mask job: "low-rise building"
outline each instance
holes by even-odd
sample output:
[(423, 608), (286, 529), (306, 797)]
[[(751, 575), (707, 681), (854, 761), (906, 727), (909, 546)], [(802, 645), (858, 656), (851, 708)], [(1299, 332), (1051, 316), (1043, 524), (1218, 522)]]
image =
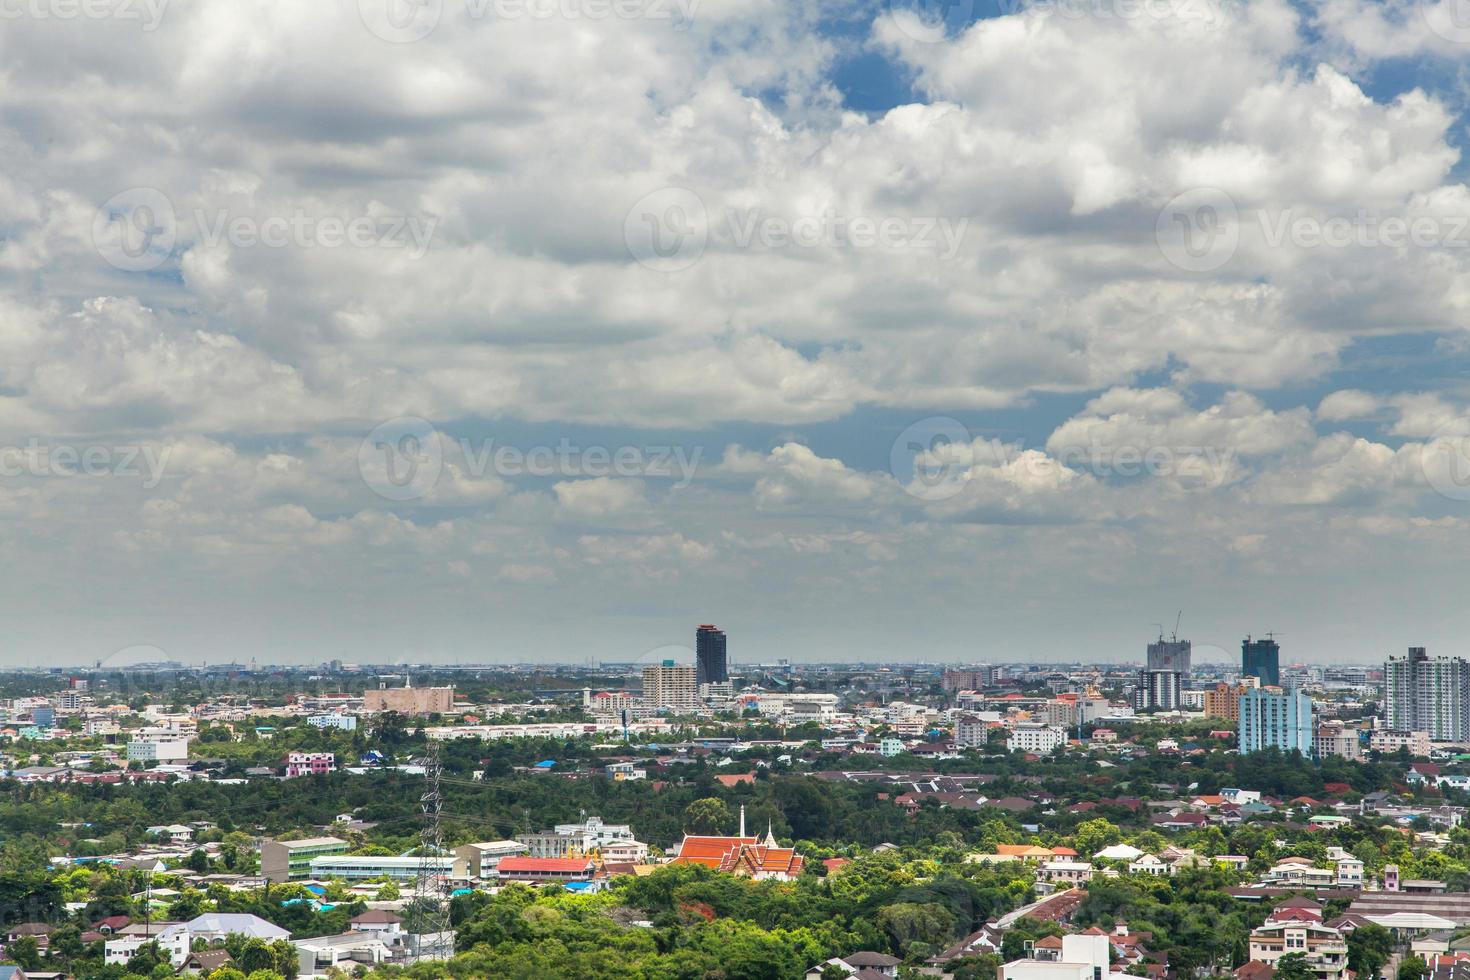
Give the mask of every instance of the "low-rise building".
[(1021, 723), (1012, 728), (1007, 740), (1007, 750), (1013, 752), (1025, 752), (1043, 755), (1049, 753), (1066, 744), (1068, 735), (1064, 729), (1035, 723)]
[(260, 845), (260, 863), (261, 873), (267, 880), (278, 883), (293, 879), (307, 878), (311, 873), (311, 861), (318, 857), (345, 854), (349, 847), (347, 841), (330, 836), (285, 841), (263, 840)]

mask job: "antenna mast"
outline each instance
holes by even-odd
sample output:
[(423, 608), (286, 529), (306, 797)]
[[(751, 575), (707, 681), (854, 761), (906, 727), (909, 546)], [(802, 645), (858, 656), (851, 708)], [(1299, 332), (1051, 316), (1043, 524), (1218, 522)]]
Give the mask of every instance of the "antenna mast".
[(437, 860), (443, 853), (442, 813), (443, 805), (441, 782), (442, 772), (438, 742), (430, 738), (424, 760), (426, 786), (420, 800), (424, 819), (420, 840), (420, 855), (413, 901), (413, 921), (419, 944), (418, 959), (448, 959), (452, 952), (450, 915), (444, 875), (437, 866)]

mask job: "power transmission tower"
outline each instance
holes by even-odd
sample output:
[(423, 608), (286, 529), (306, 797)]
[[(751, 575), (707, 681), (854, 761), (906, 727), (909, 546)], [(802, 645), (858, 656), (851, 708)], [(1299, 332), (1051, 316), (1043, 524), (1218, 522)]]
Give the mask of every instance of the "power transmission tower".
[(420, 802), (424, 820), (420, 840), (420, 856), (412, 904), (412, 930), (419, 935), (419, 959), (447, 959), (452, 953), (450, 914), (445, 876), (437, 862), (443, 853), (442, 817), (443, 813), (442, 776), (438, 742), (431, 739), (424, 759), (425, 787)]

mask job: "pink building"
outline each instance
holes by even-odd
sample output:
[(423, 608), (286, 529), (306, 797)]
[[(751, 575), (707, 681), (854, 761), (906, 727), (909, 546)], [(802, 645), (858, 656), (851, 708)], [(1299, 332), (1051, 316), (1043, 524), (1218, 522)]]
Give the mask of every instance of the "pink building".
[(286, 777), (291, 778), (308, 775), (317, 775), (329, 773), (334, 769), (335, 761), (334, 753), (290, 752), (286, 757)]

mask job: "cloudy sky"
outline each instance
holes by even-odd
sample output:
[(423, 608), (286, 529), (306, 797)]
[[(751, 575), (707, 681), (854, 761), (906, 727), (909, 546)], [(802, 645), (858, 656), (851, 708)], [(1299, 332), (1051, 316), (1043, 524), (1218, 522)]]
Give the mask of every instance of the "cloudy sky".
[(821, 0), (4, 0), (0, 17), (0, 504), (6, 664), (90, 663), (142, 645), (179, 660), (633, 660), (719, 623), (735, 659), (1136, 659), (1161, 620), (1221, 659), (1249, 632), (1280, 631), (1287, 659), (1368, 661), (1413, 644), (1464, 655), (1470, 619), (1470, 383), (1470, 195), (1464, 182), (1470, 19), (1443, 3), (1252, 0)]

